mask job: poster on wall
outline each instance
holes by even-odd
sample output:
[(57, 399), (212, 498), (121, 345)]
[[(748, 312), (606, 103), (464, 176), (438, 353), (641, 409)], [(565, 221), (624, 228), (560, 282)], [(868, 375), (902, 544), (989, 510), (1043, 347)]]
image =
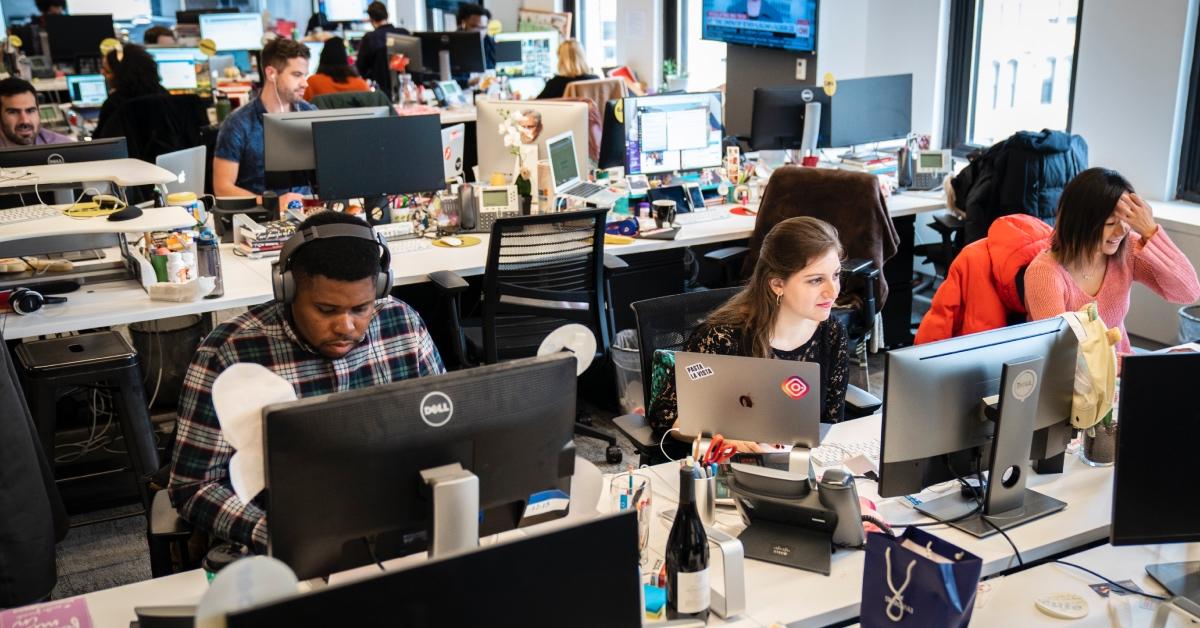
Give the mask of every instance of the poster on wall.
[(572, 14), (568, 12), (550, 12), (527, 9), (519, 9), (518, 14), (518, 31), (534, 31), (557, 30), (562, 38), (566, 39), (571, 37), (571, 28)]

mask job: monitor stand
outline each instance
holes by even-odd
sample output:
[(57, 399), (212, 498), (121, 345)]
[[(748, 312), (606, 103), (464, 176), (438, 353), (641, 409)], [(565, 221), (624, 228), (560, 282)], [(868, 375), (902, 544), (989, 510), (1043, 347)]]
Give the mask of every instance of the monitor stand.
[(441, 50), (438, 54), (439, 80), (444, 82), (452, 80), (451, 67), (451, 56), (449, 50)]
[(429, 549), (430, 556), (436, 558), (476, 549), (479, 545), (479, 477), (455, 463), (421, 471), (422, 480), (432, 488), (433, 498), (433, 521)]
[(1184, 597), (1200, 605), (1200, 561), (1152, 564), (1146, 566), (1146, 572), (1175, 597)]
[(963, 518), (977, 507), (976, 501), (956, 493), (932, 500), (917, 507), (918, 511), (977, 537), (982, 538), (1058, 511), (1067, 506), (1064, 502), (1025, 488), (1032, 439), (1045, 358), (1029, 357), (1006, 362), (1002, 368), (1000, 407), (993, 435), (991, 461), (982, 513)]

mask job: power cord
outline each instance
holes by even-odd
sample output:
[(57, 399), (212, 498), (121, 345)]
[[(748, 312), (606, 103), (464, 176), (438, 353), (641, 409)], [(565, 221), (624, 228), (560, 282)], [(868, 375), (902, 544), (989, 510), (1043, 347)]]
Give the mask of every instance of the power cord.
[(1061, 560), (1054, 560), (1055, 563), (1060, 564), (1080, 570), (1101, 579), (1111, 587), (1125, 591), (1129, 593), (1160, 601), (1166, 601), (1168, 598), (1164, 596), (1160, 596), (1143, 592), (1139, 590), (1135, 590), (1120, 584), (1092, 570), (1074, 563)]
[(979, 486), (972, 486), (961, 476), (954, 471), (947, 457), (947, 465), (960, 483), (975, 497), (979, 518), (1004, 537), (1012, 549), (1020, 567), (1025, 567), (1022, 555), (1015, 543), (1003, 529), (991, 520), (989, 516), (983, 512), (983, 496), (980, 489), (984, 484), (981, 465), (981, 454), (976, 459), (975, 475)]

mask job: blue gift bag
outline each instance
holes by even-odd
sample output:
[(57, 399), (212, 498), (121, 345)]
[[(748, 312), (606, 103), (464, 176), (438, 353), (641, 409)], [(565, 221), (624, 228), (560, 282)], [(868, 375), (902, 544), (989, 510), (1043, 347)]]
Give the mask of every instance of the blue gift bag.
[(982, 559), (919, 528), (909, 527), (898, 538), (876, 533), (868, 535), (865, 558), (860, 621), (863, 628), (911, 626), (947, 628), (965, 627), (969, 624), (982, 567)]

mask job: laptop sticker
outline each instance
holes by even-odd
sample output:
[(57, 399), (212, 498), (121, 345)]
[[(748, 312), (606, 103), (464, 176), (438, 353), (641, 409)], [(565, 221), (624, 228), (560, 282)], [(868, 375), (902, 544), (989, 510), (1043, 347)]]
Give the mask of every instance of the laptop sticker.
[(702, 363), (696, 363), (686, 367), (686, 371), (690, 380), (695, 381), (711, 376), (715, 373), (713, 370)]
[(803, 379), (798, 376), (793, 375), (784, 380), (781, 387), (785, 395), (794, 400), (802, 399), (809, 391), (809, 386)]

